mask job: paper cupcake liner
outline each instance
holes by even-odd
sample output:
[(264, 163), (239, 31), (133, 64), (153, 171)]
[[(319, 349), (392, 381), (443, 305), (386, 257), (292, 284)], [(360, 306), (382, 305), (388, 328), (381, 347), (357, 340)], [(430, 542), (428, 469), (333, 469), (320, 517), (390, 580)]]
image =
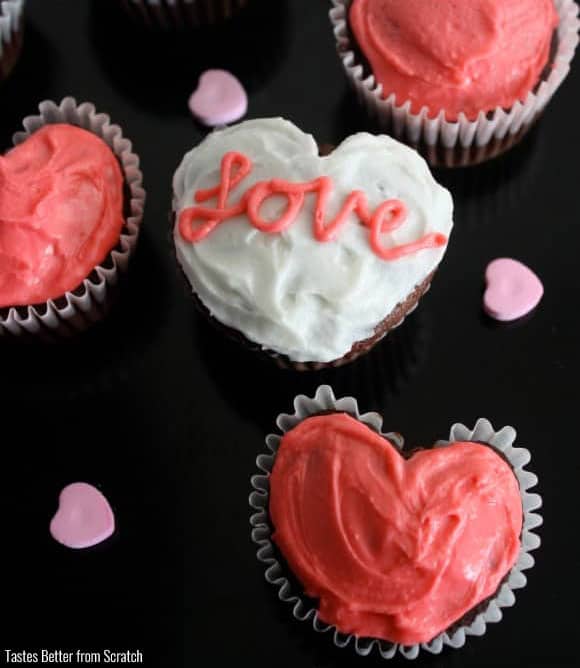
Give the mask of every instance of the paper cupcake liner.
[(353, 0), (332, 0), (333, 7), (329, 12), (336, 40), (337, 49), (348, 79), (355, 91), (360, 102), (372, 119), (378, 122), (381, 129), (389, 131), (397, 137), (423, 150), (428, 160), (433, 164), (444, 164), (451, 166), (474, 164), (498, 155), (512, 146), (530, 129), (567, 75), (579, 40), (578, 33), (580, 26), (578, 6), (574, 0), (554, 0), (560, 19), (557, 31), (558, 44), (549, 73), (534, 91), (529, 93), (524, 102), (517, 101), (509, 111), (499, 107), (487, 114), (482, 111), (476, 120), (469, 120), (462, 112), (456, 122), (446, 121), (444, 110), (434, 118), (428, 118), (428, 110), (425, 106), (418, 114), (412, 114), (410, 100), (398, 106), (394, 92), (383, 99), (383, 86), (377, 82), (373, 74), (367, 75), (353, 47), (348, 24), (348, 10)]
[(50, 338), (55, 335), (66, 336), (83, 330), (104, 316), (110, 303), (111, 295), (120, 277), (127, 269), (130, 257), (135, 249), (142, 219), (145, 200), (145, 192), (142, 187), (142, 174), (139, 168), (139, 158), (132, 150), (131, 142), (124, 137), (120, 127), (111, 123), (108, 115), (96, 112), (94, 104), (86, 102), (78, 105), (73, 97), (66, 97), (58, 104), (52, 101), (44, 101), (39, 104), (40, 115), (26, 117), (23, 122), (24, 131), (17, 132), (13, 137), (14, 146), (20, 144), (41, 127), (51, 124), (66, 123), (81, 127), (100, 137), (111, 149), (119, 161), (124, 177), (126, 193), (125, 200), (125, 221), (118, 244), (109, 254), (103, 263), (94, 269), (91, 273), (76, 289), (43, 304), (9, 308), (0, 310), (0, 335), (10, 334), (18, 336), (28, 334)]
[(0, 79), (6, 78), (12, 70), (17, 60), (21, 50), (25, 0), (3, 0), (0, 4)]
[(231, 17), (248, 4), (248, 0), (123, 0), (123, 5), (130, 15), (146, 24), (149, 28), (159, 28), (163, 30), (171, 30), (215, 24)]
[[(321, 621), (313, 604), (302, 598), (302, 592), (293, 591), (293, 586), (285, 575), (286, 570), (277, 557), (277, 552), (271, 539), (272, 531), (269, 516), (269, 480), (281, 439), (280, 434), (269, 434), (266, 438), (268, 453), (259, 455), (255, 461), (260, 473), (251, 477), (252, 492), (249, 498), (250, 507), (255, 511), (250, 518), (252, 540), (258, 546), (257, 558), (266, 567), (265, 580), (275, 586), (280, 600), (291, 605), (294, 618), (311, 624), (316, 632), (332, 632), (334, 645), (342, 649), (352, 644), (357, 654), (365, 656), (374, 651), (386, 660), (399, 654), (408, 659), (415, 659), (422, 650), (432, 654), (439, 654), (445, 646), (461, 648), (469, 635), (480, 636), (485, 633), (487, 624), (500, 621), (502, 617), (501, 609), (515, 604), (514, 590), (523, 588), (527, 581), (523, 572), (535, 564), (530, 552), (540, 546), (540, 539), (532, 530), (542, 524), (542, 517), (534, 511), (542, 506), (541, 496), (527, 491), (538, 483), (537, 477), (525, 469), (531, 458), (528, 449), (513, 447), (517, 432), (509, 425), (496, 432), (488, 420), (479, 419), (472, 431), (460, 423), (451, 427), (449, 440), (439, 441), (433, 447), (440, 447), (456, 441), (467, 440), (483, 442), (494, 448), (509, 462), (519, 483), (524, 515), (520, 552), (516, 563), (494, 596), (485, 602), (485, 606), (470, 623), (453, 626), (450, 632), (445, 631), (429, 642), (407, 646), (370, 638), (362, 638), (342, 633), (335, 627)], [(313, 399), (300, 394), (294, 400), (294, 414), (279, 414), (275, 422), (283, 435), (306, 418), (323, 411), (333, 410), (348, 413), (385, 437), (399, 449), (403, 449), (404, 441), (400, 434), (382, 432), (383, 418), (376, 412), (361, 414), (356, 399), (349, 397), (336, 399), (330, 386), (324, 385), (318, 388)]]

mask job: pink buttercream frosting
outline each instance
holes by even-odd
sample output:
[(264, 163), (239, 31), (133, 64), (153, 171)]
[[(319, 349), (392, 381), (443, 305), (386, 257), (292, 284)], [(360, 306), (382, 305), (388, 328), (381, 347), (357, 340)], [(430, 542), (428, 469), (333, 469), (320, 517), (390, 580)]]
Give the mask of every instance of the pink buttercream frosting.
[(508, 464), (489, 446), (471, 442), (457, 442), (445, 447), (422, 450), (406, 460), (390, 442), (347, 414), (335, 414), (310, 417), (283, 436), (270, 480), (270, 515), (275, 530), (273, 538), (309, 596), (319, 599), (319, 616), (324, 622), (335, 625), (342, 632), (409, 645), (429, 641), (493, 594), (518, 559), (523, 513), (518, 481)]
[(119, 240), (123, 222), (123, 175), (112, 150), (97, 136), (83, 129), (67, 124), (45, 125), (0, 159), (0, 307), (39, 304), (58, 297), (76, 288), (106, 257)]
[(558, 16), (552, 0), (353, 0), (350, 11), (350, 26), (359, 47), (368, 61), (378, 83), (382, 84), (384, 98), (395, 92), (398, 105), (410, 100), (412, 113), (418, 113), (427, 106), (431, 118), (444, 109), (448, 120), (454, 121), (462, 111), (469, 119), (475, 119), (480, 111), (487, 112), (499, 107), (507, 109), (523, 99), (535, 88), (548, 61), (553, 34), (558, 22)]

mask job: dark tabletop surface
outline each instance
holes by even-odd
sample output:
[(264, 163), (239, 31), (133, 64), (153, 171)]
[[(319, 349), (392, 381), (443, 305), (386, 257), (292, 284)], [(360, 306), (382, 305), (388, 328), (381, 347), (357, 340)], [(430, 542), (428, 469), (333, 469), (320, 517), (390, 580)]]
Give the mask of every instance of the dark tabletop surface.
[[(580, 66), (572, 72), (536, 129), (518, 149), (490, 164), (467, 170), (436, 173), (456, 198), (456, 225), (446, 259), (420, 309), (368, 356), (343, 369), (302, 375), (268, 366), (221, 337), (196, 316), (172, 257), (168, 219), (172, 174), (183, 153), (205, 135), (190, 117), (185, 103), (202, 69), (226, 66), (239, 76), (249, 91), (249, 117), (284, 115), (323, 142), (338, 142), (349, 133), (370, 127), (349, 97), (323, 0), (265, 0), (241, 20), (179, 40), (147, 35), (130, 26), (108, 0), (29, 0), (24, 51), (14, 74), (1, 90), (0, 137), (3, 147), (42, 98), (90, 100), (122, 126), (141, 156), (148, 199), (139, 249), (115, 311), (105, 323), (65, 346), (0, 346), (2, 433), (0, 477), (3, 522), (0, 649), (142, 649), (148, 666), (252, 665), (257, 667), (386, 665), (378, 659), (360, 658), (296, 621), (265, 581), (249, 533), (249, 479), (276, 414), (290, 408), (293, 397), (328, 381), (339, 394), (356, 395), (362, 408), (382, 412), (387, 430), (402, 431), (410, 444), (428, 444), (445, 437), (455, 420), (471, 426), (480, 415), (518, 430), (518, 443), (530, 449), (544, 502), (542, 540), (528, 584), (500, 624), (490, 626), (484, 638), (469, 639), (463, 650), (447, 650), (439, 657), (422, 656), (416, 666), (577, 666), (578, 554), (578, 485), (580, 453), (577, 443), (579, 344), (578, 274), (580, 207), (577, 161), (580, 142)], [(110, 498), (119, 527), (112, 539), (88, 551), (69, 551), (52, 540), (47, 530), (62, 486), (78, 480), (94, 483)], [(545, 282), (545, 297), (536, 313), (516, 324), (497, 326), (481, 313), (485, 264), (497, 256), (512, 256), (529, 264)]]

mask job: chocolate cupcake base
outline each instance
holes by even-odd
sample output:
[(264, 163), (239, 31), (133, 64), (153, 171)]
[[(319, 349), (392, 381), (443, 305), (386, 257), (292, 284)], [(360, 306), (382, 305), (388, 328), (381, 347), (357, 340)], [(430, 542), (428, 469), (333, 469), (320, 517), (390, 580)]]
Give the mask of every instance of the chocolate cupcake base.
[(526, 124), (515, 134), (510, 134), (500, 139), (496, 138), (483, 146), (472, 145), (467, 147), (459, 146), (452, 148), (446, 148), (441, 145), (430, 146), (423, 142), (417, 144), (410, 141), (406, 142), (423, 156), (431, 166), (448, 168), (467, 167), (475, 166), (501, 156), (520, 143), (533, 128), (540, 118), (541, 113), (530, 122)]

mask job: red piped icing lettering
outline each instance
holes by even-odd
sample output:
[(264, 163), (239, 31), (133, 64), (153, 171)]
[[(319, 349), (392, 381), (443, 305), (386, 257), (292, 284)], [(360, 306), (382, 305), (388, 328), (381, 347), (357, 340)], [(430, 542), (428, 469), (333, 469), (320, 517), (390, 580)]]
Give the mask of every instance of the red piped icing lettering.
[[(317, 193), (317, 201), (314, 214), (313, 233), (317, 241), (326, 242), (334, 240), (353, 212), (370, 231), (369, 242), (372, 251), (383, 260), (394, 260), (426, 249), (444, 246), (447, 242), (446, 235), (434, 233), (428, 234), (413, 242), (387, 247), (383, 243), (383, 236), (398, 229), (407, 219), (407, 208), (401, 200), (390, 199), (383, 202), (371, 213), (365, 193), (359, 189), (350, 193), (336, 217), (327, 223), (326, 210), (333, 187), (331, 177), (323, 176), (308, 182), (294, 183), (281, 179), (259, 182), (246, 191), (238, 203), (228, 207), (227, 202), (229, 195), (252, 171), (252, 162), (247, 156), (237, 152), (229, 152), (222, 158), (220, 183), (213, 188), (197, 191), (194, 196), (197, 205), (183, 210), (178, 219), (179, 233), (186, 242), (197, 243), (203, 240), (220, 224), (245, 213), (252, 226), (264, 233), (277, 234), (289, 228), (303, 208), (306, 194)], [(260, 214), (261, 207), (268, 198), (273, 196), (282, 196), (287, 198), (286, 208), (278, 219), (270, 221), (264, 219)], [(215, 197), (218, 205), (214, 208), (199, 205)]]

